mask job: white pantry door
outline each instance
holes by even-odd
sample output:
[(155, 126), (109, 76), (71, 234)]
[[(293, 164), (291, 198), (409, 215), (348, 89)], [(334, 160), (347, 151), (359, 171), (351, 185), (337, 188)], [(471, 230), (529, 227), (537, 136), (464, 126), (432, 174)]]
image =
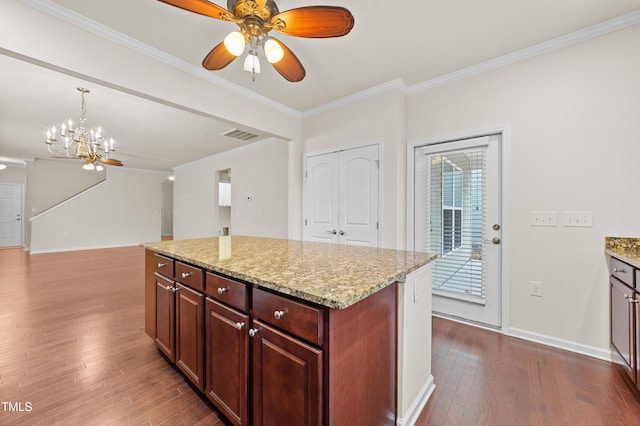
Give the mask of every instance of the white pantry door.
[(423, 146), (415, 148), (414, 239), (416, 250), (438, 253), (438, 259), (434, 262), (432, 276), (433, 311), (448, 316), (456, 317), (494, 327), (501, 327), (501, 264), (502, 260), (501, 239), (501, 134)]
[(304, 235), (305, 240), (372, 247), (379, 247), (379, 225), (378, 221), (379, 209), (379, 177), (378, 145), (371, 145), (327, 154), (307, 157), (305, 167), (305, 212)]
[(20, 185), (8, 184), (0, 184), (0, 247), (5, 247), (18, 246), (22, 245), (22, 219), (21, 215), (22, 209), (22, 188)]

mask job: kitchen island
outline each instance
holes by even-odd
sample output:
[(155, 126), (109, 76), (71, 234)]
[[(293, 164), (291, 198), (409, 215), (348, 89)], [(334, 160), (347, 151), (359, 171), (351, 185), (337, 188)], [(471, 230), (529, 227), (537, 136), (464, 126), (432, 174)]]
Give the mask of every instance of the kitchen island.
[(161, 350), (214, 404), (233, 424), (303, 424), (314, 425), (373, 424), (412, 424), (434, 388), (430, 364), (431, 330), (430, 264), (436, 256), (423, 253), (266, 238), (233, 236), (146, 243), (145, 329)]

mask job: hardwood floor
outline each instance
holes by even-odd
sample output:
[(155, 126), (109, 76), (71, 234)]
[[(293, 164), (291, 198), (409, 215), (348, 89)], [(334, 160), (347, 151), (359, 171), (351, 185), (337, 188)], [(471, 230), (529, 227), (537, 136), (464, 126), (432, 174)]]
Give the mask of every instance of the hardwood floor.
[(497, 333), (433, 317), (433, 347), (432, 372), (437, 387), (415, 425), (640, 425), (640, 400), (633, 393), (616, 366), (607, 362), (510, 337)]
[(160, 425), (223, 425), (210, 404), (198, 396), (182, 376), (162, 358), (152, 341), (144, 332), (144, 250), (139, 247), (35, 255), (30, 256), (21, 249), (0, 249), (0, 402), (0, 425)]
[[(144, 331), (144, 250), (139, 247), (35, 255), (30, 256), (20, 249), (0, 249), (0, 417), (0, 425), (224, 425), (211, 404), (195, 392), (179, 372), (166, 362)], [(640, 404), (614, 365), (598, 360), (542, 346), (434, 317), (433, 324), (433, 373), (437, 387), (416, 425), (640, 425)]]

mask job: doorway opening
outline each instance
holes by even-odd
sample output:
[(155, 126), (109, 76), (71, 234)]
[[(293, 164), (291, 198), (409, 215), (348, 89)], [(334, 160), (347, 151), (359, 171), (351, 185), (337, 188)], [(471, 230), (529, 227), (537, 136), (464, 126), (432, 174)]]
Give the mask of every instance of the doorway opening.
[(224, 169), (216, 172), (216, 176), (218, 192), (217, 202), (218, 208), (218, 235), (223, 236), (230, 235), (231, 221), (231, 169)]

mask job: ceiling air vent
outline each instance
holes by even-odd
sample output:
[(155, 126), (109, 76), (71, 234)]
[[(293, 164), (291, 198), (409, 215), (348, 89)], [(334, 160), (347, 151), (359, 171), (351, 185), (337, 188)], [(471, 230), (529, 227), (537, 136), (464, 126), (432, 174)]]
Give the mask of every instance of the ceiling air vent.
[(225, 136), (245, 141), (251, 140), (252, 139), (258, 137), (258, 135), (236, 129), (232, 129), (222, 134), (224, 136)]

